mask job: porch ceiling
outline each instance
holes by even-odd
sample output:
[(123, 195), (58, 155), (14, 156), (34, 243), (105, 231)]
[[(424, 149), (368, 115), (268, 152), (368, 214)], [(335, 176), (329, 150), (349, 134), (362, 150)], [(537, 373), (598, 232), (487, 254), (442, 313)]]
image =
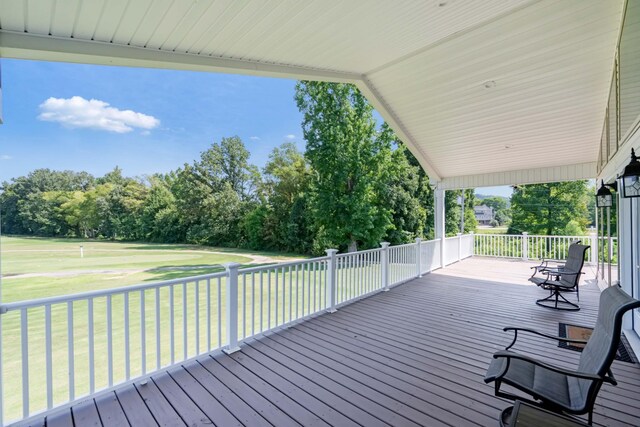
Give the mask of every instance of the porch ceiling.
[(576, 0), (564, 1), (490, 0), (479, 2), (452, 0), (387, 2), (383, 0), (321, 1), (272, 0), (257, 2), (225, 0), (205, 0), (172, 2), (164, 0), (58, 1), (5, 0), (0, 3), (0, 57), (213, 71), (293, 78), (355, 82), (402, 138), (434, 180), (446, 180), (579, 164), (581, 173), (595, 176), (595, 165), (624, 1)]

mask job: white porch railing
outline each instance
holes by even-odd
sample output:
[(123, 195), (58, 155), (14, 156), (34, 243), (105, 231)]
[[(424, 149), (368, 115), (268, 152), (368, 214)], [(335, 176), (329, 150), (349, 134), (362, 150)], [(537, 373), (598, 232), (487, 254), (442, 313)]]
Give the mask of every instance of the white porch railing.
[[(0, 304), (2, 345), (0, 352), (3, 370), (0, 421), (26, 419), (48, 409), (68, 405), (82, 397), (119, 384), (142, 379), (152, 373), (181, 362), (215, 350), (236, 351), (244, 340), (324, 311), (334, 311), (341, 306), (409, 280), (441, 267), (441, 241), (416, 239), (416, 243), (393, 246), (383, 243), (381, 248), (342, 254), (328, 249), (327, 256), (294, 262), (240, 269), (238, 263), (227, 264), (225, 271), (207, 275), (71, 295)], [(474, 235), (458, 235), (445, 241), (445, 265), (472, 255)]]
[[(579, 240), (584, 244), (590, 245), (592, 249), (587, 252), (586, 262), (595, 263), (598, 259), (597, 246), (597, 239), (595, 235), (583, 236), (552, 236), (530, 235), (524, 233), (519, 235), (475, 234), (474, 245), (474, 255), (479, 256), (514, 258), (520, 258), (524, 260), (539, 260), (543, 259), (556, 260), (563, 260), (567, 257), (569, 245), (574, 241)], [(606, 251), (609, 257), (614, 259), (614, 248), (617, 244), (617, 237), (611, 237), (612, 247)], [(599, 243), (602, 244), (602, 238)]]
[[(1, 360), (3, 369), (0, 421), (25, 419), (45, 410), (70, 404), (82, 397), (119, 384), (142, 379), (152, 373), (181, 362), (215, 350), (236, 351), (244, 340), (326, 311), (332, 312), (341, 306), (474, 255), (531, 259), (565, 259), (570, 242), (580, 239), (594, 246), (595, 236), (459, 235), (452, 237), (395, 246), (383, 243), (381, 248), (342, 254), (332, 249), (327, 251), (327, 256), (294, 262), (240, 269), (238, 264), (229, 264), (219, 273), (79, 294), (2, 304), (0, 310)], [(598, 259), (593, 249), (588, 255), (588, 261)]]

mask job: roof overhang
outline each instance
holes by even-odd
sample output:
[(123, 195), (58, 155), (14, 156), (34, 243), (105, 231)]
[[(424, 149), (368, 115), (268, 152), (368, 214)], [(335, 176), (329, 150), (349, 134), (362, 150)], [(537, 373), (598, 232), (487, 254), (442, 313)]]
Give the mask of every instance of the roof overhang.
[(355, 83), (410, 149), (433, 180), (447, 188), (526, 183), (536, 176), (539, 181), (595, 177), (595, 166), (625, 0), (603, 2), (599, 0), (566, 1), (492, 0), (477, 2), (457, 0), (388, 2), (383, 0), (323, 1), (272, 0), (260, 2), (239, 2), (232, 0), (208, 0), (172, 2), (157, 0), (98, 2), (28, 2), (24, 0), (5, 4), (0, 19), (0, 57), (230, 73), (287, 78)]

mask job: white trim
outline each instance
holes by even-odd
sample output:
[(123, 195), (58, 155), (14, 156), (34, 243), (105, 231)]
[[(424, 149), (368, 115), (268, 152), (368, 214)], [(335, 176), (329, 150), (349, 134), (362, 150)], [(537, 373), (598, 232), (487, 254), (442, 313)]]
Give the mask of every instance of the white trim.
[(528, 184), (550, 182), (570, 181), (588, 179), (593, 179), (597, 173), (595, 162), (530, 169), (508, 171), (484, 174), (450, 177), (445, 178), (438, 183), (438, 188), (448, 190), (489, 186)]
[(623, 333), (627, 340), (633, 352), (636, 359), (640, 358), (640, 337), (637, 332), (631, 329), (623, 329)]
[(361, 80), (361, 74), (293, 66), (207, 56), (121, 45), (110, 43), (44, 36), (0, 30), (0, 57), (20, 59), (52, 61), (133, 67), (141, 67), (227, 73), (308, 80), (317, 80), (348, 83), (355, 83)]
[(605, 166), (598, 175), (598, 179), (603, 179), (608, 182), (614, 181), (616, 179), (617, 175), (622, 173), (625, 167), (629, 163), (631, 150), (632, 148), (640, 152), (640, 120), (636, 125), (633, 133), (629, 133), (625, 141), (618, 149), (615, 155), (607, 162)]

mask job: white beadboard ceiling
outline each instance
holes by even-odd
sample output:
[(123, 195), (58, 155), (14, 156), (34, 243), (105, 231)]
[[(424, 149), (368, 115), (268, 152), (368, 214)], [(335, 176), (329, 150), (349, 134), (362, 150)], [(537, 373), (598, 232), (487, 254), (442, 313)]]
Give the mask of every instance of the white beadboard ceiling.
[(357, 84), (414, 153), (434, 180), (470, 185), (476, 182), (497, 182), (522, 176), (514, 171), (552, 170), (574, 164), (569, 179), (593, 177), (625, 0), (401, 0), (195, 0), (0, 0), (0, 57), (227, 72), (269, 76), (351, 82)]

